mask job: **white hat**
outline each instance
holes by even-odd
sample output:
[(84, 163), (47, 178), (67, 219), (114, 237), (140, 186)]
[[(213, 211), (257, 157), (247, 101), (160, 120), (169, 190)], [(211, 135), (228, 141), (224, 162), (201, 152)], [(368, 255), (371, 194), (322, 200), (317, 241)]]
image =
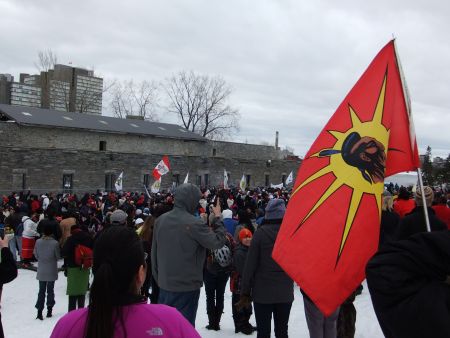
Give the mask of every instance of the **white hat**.
[(137, 218), (135, 221), (135, 225), (139, 225), (145, 222), (144, 221), (142, 218)]
[(232, 218), (232, 211), (228, 209), (226, 209), (222, 211), (222, 215), (223, 219)]

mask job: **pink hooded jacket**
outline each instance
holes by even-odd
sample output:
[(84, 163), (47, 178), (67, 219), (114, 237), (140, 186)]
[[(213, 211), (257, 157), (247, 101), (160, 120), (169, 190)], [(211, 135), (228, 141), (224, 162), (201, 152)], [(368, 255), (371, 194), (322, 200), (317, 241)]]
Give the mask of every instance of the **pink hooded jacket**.
[[(164, 305), (142, 303), (124, 306), (123, 311), (124, 320), (127, 337), (140, 338), (161, 337), (194, 338), (200, 338), (200, 336), (192, 325), (174, 308)], [(58, 321), (51, 334), (51, 338), (83, 338), (88, 311), (87, 307), (79, 310), (69, 312)], [(114, 338), (119, 338), (124, 337), (124, 331), (117, 322), (115, 330)]]

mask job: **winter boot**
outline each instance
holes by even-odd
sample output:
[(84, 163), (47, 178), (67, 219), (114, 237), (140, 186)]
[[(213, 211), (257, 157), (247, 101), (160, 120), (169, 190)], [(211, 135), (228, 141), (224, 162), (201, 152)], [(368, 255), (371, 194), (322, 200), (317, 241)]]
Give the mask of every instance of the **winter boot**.
[(38, 310), (37, 316), (36, 319), (44, 320), (43, 319), (43, 317), (42, 310)]
[(208, 313), (208, 319), (209, 323), (206, 327), (206, 329), (211, 330), (215, 330), (215, 315), (211, 313)]
[(253, 326), (249, 323), (248, 322), (244, 324), (240, 327), (240, 332), (241, 332), (246, 335), (251, 335), (254, 331), (254, 330)]
[(220, 329), (220, 322), (222, 314), (222, 311), (218, 312), (216, 312), (215, 320), (214, 324), (214, 329), (215, 331), (219, 331)]
[(52, 307), (48, 307), (47, 309), (47, 313), (46, 317), (49, 318), (53, 317), (52, 316)]

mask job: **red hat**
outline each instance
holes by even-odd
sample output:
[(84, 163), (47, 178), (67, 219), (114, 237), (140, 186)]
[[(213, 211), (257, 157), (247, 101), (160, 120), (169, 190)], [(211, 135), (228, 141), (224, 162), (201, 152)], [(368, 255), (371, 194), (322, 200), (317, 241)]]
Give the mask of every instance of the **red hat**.
[(246, 228), (243, 228), (239, 233), (239, 240), (241, 241), (246, 238), (252, 238), (252, 234), (250, 230)]

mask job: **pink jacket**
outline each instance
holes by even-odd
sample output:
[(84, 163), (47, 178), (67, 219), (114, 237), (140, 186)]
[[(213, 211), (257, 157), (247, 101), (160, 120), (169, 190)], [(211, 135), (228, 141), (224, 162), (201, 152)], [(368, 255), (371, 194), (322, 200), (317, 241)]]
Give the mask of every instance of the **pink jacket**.
[[(200, 338), (200, 336), (192, 325), (174, 308), (165, 305), (140, 303), (126, 306), (123, 309), (125, 328), (128, 337), (138, 338), (163, 337), (174, 337), (187, 338), (196, 337)], [(51, 334), (51, 338), (83, 338), (87, 314), (87, 308), (69, 312), (58, 321)], [(114, 338), (119, 338), (123, 337), (123, 330), (118, 326), (121, 324), (116, 324)]]

